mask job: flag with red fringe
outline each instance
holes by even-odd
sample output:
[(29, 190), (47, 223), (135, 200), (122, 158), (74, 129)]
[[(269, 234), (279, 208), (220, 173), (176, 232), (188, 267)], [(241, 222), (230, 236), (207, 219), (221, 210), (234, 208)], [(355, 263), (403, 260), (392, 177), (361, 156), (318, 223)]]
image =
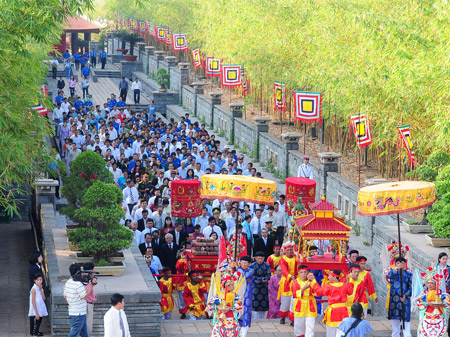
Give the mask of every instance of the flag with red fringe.
[(241, 86), (242, 84), (241, 70), (241, 66), (239, 65), (222, 65), (222, 86), (225, 87), (230, 87)]
[(146, 21), (138, 21), (139, 23), (139, 30), (140, 34), (146, 34), (147, 32), (147, 25)]
[(187, 40), (187, 36), (186, 34), (176, 33), (178, 34), (173, 34), (173, 50), (176, 51), (181, 51), (188, 50)]
[(321, 123), (322, 97), (322, 93), (308, 92), (304, 92), (292, 91), (294, 100), (295, 113), (294, 120), (295, 122), (299, 121), (304, 122), (317, 122)]
[(166, 41), (166, 32), (165, 27), (161, 26), (156, 26), (156, 35), (157, 41), (164, 42)]
[(398, 132), (397, 137), (397, 143), (400, 154), (401, 152), (400, 138), (402, 140), (403, 144), (407, 151), (409, 161), (409, 165), (414, 168), (415, 167), (416, 167), (415, 157), (415, 153), (413, 149), (413, 143), (412, 145), (410, 126), (406, 125), (407, 126), (397, 127)]
[(222, 71), (221, 64), (221, 60), (217, 59), (216, 59), (213, 57), (206, 57), (206, 76), (209, 77), (214, 77), (221, 76)]
[(129, 27), (130, 29), (135, 31), (139, 30), (138, 21), (135, 19), (129, 18), (128, 24), (129, 22)]
[(353, 115), (349, 117), (349, 127), (350, 125), (349, 140), (351, 137), (351, 132), (353, 129), (353, 133), (356, 139), (357, 144), (360, 150), (364, 147), (369, 146), (372, 142), (372, 136), (369, 118), (364, 114), (359, 114), (357, 115)]
[(170, 46), (171, 44), (172, 46), (172, 33), (171, 29), (167, 28), (166, 29), (166, 45)]
[(275, 80), (274, 85), (274, 109), (275, 111), (280, 110), (284, 112), (285, 110), (286, 101), (285, 96), (285, 85), (284, 83), (276, 82)]
[(244, 68), (241, 69), (242, 84), (243, 96), (245, 96), (249, 94), (250, 89), (250, 85), (248, 77)]
[(193, 58), (194, 62), (194, 65), (196, 69), (200, 67), (202, 67), (202, 62), (200, 54), (199, 49), (196, 49), (192, 51)]
[(155, 32), (155, 28), (154, 24), (151, 23), (147, 21), (147, 28), (148, 34), (152, 36), (156, 36)]

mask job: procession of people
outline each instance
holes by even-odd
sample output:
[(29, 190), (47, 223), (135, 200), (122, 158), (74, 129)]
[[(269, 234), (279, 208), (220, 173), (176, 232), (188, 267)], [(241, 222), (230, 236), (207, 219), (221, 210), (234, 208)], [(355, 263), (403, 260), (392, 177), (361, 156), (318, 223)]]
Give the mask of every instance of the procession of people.
[[(364, 336), (373, 332), (368, 319), (370, 301), (379, 302), (376, 290), (385, 285), (374, 284), (369, 265), (374, 262), (353, 249), (344, 251), (348, 268), (332, 269), (313, 269), (300, 257), (301, 227), (298, 232), (299, 238), (294, 241), (289, 232), (295, 227), (295, 217), (310, 213), (302, 204), (289, 213), (285, 195), (280, 195), (270, 204), (244, 200), (222, 199), (202, 200), (202, 214), (193, 218), (173, 217), (172, 183), (177, 180), (200, 180), (203, 175), (245, 176), (255, 180), (264, 177), (244, 156), (218, 140), (206, 130), (205, 124), (191, 121), (188, 112), (177, 121), (173, 119), (166, 121), (156, 114), (154, 101), (143, 112), (135, 112), (126, 101), (129, 82), (124, 78), (118, 84), (118, 101), (115, 93), (101, 101), (92, 102), (86, 86), (82, 97), (75, 90), (75, 83), (68, 82), (69, 93), (64, 92), (64, 80), (60, 78), (53, 117), (60, 142), (61, 157), (68, 163), (68, 169), (75, 158), (84, 151), (93, 151), (101, 155), (123, 193), (123, 208), (125, 215), (121, 222), (134, 233), (134, 239), (157, 282), (161, 292), (161, 320), (172, 320), (174, 310), (178, 310), (181, 319), (197, 320), (214, 319), (213, 336), (223, 336), (225, 330), (237, 336), (245, 337), (254, 319), (276, 319), (279, 324), (290, 324), (296, 337), (312, 337), (319, 319), (326, 323), (326, 337), (345, 336)], [(411, 336), (411, 310), (417, 307), (419, 314), (418, 336), (447, 336), (446, 308), (450, 305), (448, 292), (450, 284), (446, 253), (439, 257), (439, 263), (423, 272), (423, 281), (407, 268), (407, 252), (402, 249), (391, 249), (391, 265), (384, 270), (389, 292), (386, 308), (392, 329), (392, 336)], [(205, 238), (220, 246), (238, 238), (240, 249), (235, 257), (228, 256), (226, 265), (220, 265), (215, 275), (221, 274), (212, 292), (212, 274), (190, 269), (188, 254), (198, 238)], [(313, 181), (314, 171), (306, 155), (298, 170), (298, 177)], [(322, 240), (311, 242), (305, 239), (310, 247), (332, 247), (334, 243)], [(81, 66), (81, 72), (86, 82), (89, 78), (89, 72)], [(79, 55), (75, 54), (76, 71), (79, 71), (77, 59)], [(440, 334), (430, 334), (431, 330)]]

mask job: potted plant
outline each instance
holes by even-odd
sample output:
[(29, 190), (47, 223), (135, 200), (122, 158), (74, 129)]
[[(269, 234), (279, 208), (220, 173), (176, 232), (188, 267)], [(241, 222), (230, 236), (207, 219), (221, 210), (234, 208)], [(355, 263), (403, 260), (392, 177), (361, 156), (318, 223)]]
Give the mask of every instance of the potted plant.
[(118, 34), (120, 39), (122, 43), (122, 49), (125, 49), (125, 46), (127, 42), (129, 43), (130, 53), (130, 55), (125, 55), (126, 53), (123, 54), (126, 56), (124, 56), (125, 60), (130, 61), (135, 61), (138, 57), (132, 53), (134, 53), (134, 47), (137, 42), (143, 41), (143, 38), (137, 33), (136, 32), (124, 31), (126, 30), (122, 31)]
[(75, 216), (86, 224), (86, 227), (77, 230), (69, 233), (69, 237), (72, 243), (78, 246), (81, 251), (81, 257), (91, 256), (97, 270), (104, 275), (118, 275), (123, 273), (125, 266), (123, 262), (117, 262), (112, 258), (117, 257), (120, 250), (129, 248), (133, 238), (133, 234), (130, 230), (119, 223), (120, 220), (124, 215), (121, 204), (123, 198), (122, 193), (118, 187), (114, 184), (96, 181), (86, 192), (82, 198), (82, 204), (84, 205), (75, 211)]
[(157, 71), (156, 76), (156, 81), (160, 86), (159, 92), (166, 92), (170, 85), (170, 76), (167, 71), (167, 70), (163, 68), (159, 68)]

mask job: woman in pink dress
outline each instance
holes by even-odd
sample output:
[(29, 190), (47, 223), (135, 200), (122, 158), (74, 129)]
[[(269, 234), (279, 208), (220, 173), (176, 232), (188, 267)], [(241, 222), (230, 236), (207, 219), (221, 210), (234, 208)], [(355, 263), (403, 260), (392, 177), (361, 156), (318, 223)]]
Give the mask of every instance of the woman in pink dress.
[(277, 299), (278, 291), (279, 287), (279, 283), (282, 277), (282, 273), (281, 268), (280, 266), (277, 266), (275, 270), (275, 274), (272, 275), (269, 282), (268, 286), (269, 296), (269, 309), (267, 314), (267, 318), (270, 319), (280, 318), (279, 313), (279, 312), (281, 301)]

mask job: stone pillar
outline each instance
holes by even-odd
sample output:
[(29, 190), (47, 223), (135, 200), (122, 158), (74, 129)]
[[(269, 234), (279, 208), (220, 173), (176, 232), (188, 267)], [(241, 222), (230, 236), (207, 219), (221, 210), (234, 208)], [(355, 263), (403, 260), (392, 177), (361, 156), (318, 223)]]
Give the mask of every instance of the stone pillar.
[(165, 52), (163, 51), (155, 51), (154, 54), (156, 58), (156, 71), (158, 70), (160, 66), (159, 67), (160, 62), (164, 60), (164, 58)]
[(55, 199), (56, 187), (59, 186), (59, 181), (57, 180), (42, 178), (36, 180), (35, 185), (36, 189), (36, 214), (40, 214), (38, 212), (42, 203), (50, 203), (55, 205)]
[(204, 86), (207, 84), (203, 82), (194, 82), (190, 85), (192, 85), (194, 89), (194, 93), (197, 95), (203, 95), (204, 93)]
[(256, 150), (256, 158), (255, 158), (258, 162), (260, 159), (260, 133), (265, 132), (266, 134), (269, 130), (269, 124), (271, 120), (270, 118), (260, 116), (262, 117), (255, 117), (254, 119), (256, 126), (257, 135)]
[(114, 45), (114, 33), (112, 32), (108, 32), (106, 33), (107, 37), (107, 55), (115, 54), (114, 53), (115, 50)]
[(281, 135), (284, 141), (285, 145), (285, 156), (286, 160), (285, 169), (285, 176), (288, 177), (290, 176), (289, 167), (289, 155), (290, 151), (298, 151), (299, 147), (299, 139), (301, 138), (301, 134), (294, 132), (288, 132)]
[(143, 70), (143, 63), (139, 61), (122, 61), (120, 62), (121, 66), (121, 77), (124, 77), (128, 78), (133, 81), (133, 78), (132, 73), (137, 71), (138, 72), (142, 72)]
[(146, 46), (145, 48), (144, 67), (145, 72), (148, 74), (150, 73), (150, 62), (151, 56), (153, 56), (154, 55), (155, 47), (151, 46)]
[(190, 84), (189, 83), (190, 67), (190, 63), (182, 62), (181, 61), (178, 65), (179, 69), (180, 69), (181, 79), (181, 86)]
[(71, 54), (73, 55), (77, 50), (75, 48), (76, 41), (78, 40), (78, 33), (71, 33)]
[[(165, 59), (167, 66), (167, 71), (170, 76), (171, 69), (175, 67), (176, 67), (177, 63), (177, 58), (174, 56), (166, 56)], [(172, 80), (172, 75), (169, 79), (169, 88), (173, 89), (172, 88), (172, 84), (171, 86)]]
[(235, 119), (238, 118), (242, 118), (242, 112), (244, 105), (245, 104), (239, 103), (231, 103), (229, 104), (230, 108), (230, 111), (232, 115), (232, 126), (230, 138), (230, 143), (233, 144), (234, 144), (235, 136)]
[(327, 185), (327, 176), (328, 172), (338, 172), (338, 160), (342, 155), (337, 153), (327, 152), (319, 152), (318, 155), (321, 163), (320, 168), (321, 169), (320, 186), (322, 187), (320, 195), (325, 195), (326, 197)]
[(209, 94), (211, 98), (212, 105), (211, 112), (211, 123), (210, 127), (214, 130), (214, 105), (221, 105), (221, 96), (224, 94), (221, 92), (210, 92)]
[(137, 54), (139, 60), (142, 61), (145, 55), (145, 43), (143, 42), (139, 42), (136, 44), (137, 48)]

